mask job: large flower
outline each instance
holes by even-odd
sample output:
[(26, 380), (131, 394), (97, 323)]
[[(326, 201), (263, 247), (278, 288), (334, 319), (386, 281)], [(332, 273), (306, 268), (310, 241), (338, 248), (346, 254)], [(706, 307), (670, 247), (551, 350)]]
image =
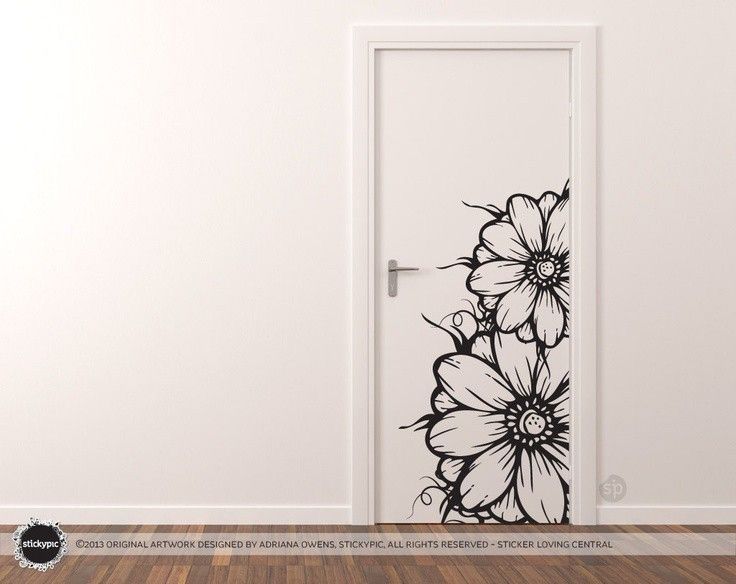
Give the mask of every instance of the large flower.
[(492, 314), (499, 328), (505, 332), (516, 331), (520, 339), (527, 341), (537, 340), (552, 348), (567, 334), (569, 305), (569, 269), (568, 198), (566, 190), (561, 196), (549, 191), (536, 200), (528, 195), (515, 195), (508, 200), (506, 213), (486, 225), (480, 233), (480, 245), (475, 248), (473, 270), (466, 281), (468, 289), (480, 296), (485, 310)]
[(524, 343), (514, 335), (497, 331), (493, 333), (480, 333), (473, 339), (471, 354), (454, 353), (438, 359), (434, 368), (437, 385), (432, 402), (434, 413), (427, 428), (426, 441), (431, 451), (440, 457), (437, 474), (448, 486), (446, 511), (471, 512), (480, 516), (485, 515), (502, 522), (521, 522), (560, 523), (568, 520), (568, 455), (569, 445), (568, 364), (569, 354), (566, 340), (554, 348), (538, 351), (536, 343)]

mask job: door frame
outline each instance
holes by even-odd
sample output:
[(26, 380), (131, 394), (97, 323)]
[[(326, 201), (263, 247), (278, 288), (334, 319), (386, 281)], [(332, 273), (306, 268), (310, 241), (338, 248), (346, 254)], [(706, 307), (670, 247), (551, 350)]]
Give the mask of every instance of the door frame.
[(374, 470), (375, 290), (376, 270), (383, 267), (375, 265), (374, 176), (375, 133), (374, 118), (375, 51), (397, 49), (505, 49), (567, 50), (570, 54), (571, 123), (570, 189), (574, 196), (571, 200), (571, 326), (571, 477), (570, 492), (571, 524), (597, 524), (596, 402), (596, 29), (593, 25), (459, 26), (357, 26), (353, 27), (352, 227), (352, 524), (374, 524), (375, 475)]

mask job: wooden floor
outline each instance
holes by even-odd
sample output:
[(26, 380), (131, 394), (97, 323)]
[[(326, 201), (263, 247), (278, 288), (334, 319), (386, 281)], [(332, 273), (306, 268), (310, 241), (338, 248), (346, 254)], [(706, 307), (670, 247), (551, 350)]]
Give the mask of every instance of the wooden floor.
[[(455, 556), (355, 557), (221, 556), (165, 556), (118, 557), (110, 556), (66, 556), (53, 571), (43, 573), (20, 568), (12, 557), (0, 557), (0, 583), (40, 582), (58, 584), (91, 583), (255, 583), (278, 582), (309, 583), (313, 582), (348, 583), (358, 582), (426, 584), (445, 582), (474, 584), (520, 582), (531, 583), (568, 582), (621, 582), (632, 584), (661, 582), (672, 583), (684, 582), (736, 583), (736, 557), (717, 556), (705, 557), (688, 556), (672, 557), (610, 557), (600, 556), (578, 557), (551, 556), (545, 557), (485, 556), (465, 557)], [(371, 530), (394, 532), (448, 532), (485, 530), (489, 532), (542, 531), (633, 532), (735, 532), (736, 526), (664, 526), (634, 527), (599, 526), (592, 528), (561, 526), (532, 527), (384, 525)], [(245, 526), (62, 526), (66, 532), (193, 532), (352, 532), (366, 529), (341, 526), (297, 527)], [(14, 530), (14, 526), (0, 526), (6, 537)]]

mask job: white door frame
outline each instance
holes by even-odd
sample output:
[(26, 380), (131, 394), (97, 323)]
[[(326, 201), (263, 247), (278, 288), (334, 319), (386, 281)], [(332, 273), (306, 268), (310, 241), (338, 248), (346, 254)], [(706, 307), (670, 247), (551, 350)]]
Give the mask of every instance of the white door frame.
[(374, 73), (376, 51), (396, 49), (541, 49), (566, 50), (570, 52), (571, 116), (570, 184), (572, 213), (571, 286), (571, 466), (571, 522), (577, 524), (597, 523), (596, 410), (596, 28), (589, 25), (561, 26), (356, 26), (353, 30), (353, 125), (352, 272), (352, 524), (374, 524), (374, 416), (375, 286), (376, 270), (374, 248)]

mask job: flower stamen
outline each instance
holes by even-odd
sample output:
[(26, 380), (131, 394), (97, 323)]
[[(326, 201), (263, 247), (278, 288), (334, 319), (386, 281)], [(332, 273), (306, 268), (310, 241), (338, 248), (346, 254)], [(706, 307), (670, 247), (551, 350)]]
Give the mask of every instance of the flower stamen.
[(555, 286), (559, 283), (563, 272), (563, 264), (561, 260), (548, 252), (537, 254), (529, 260), (526, 266), (525, 273), (526, 278), (536, 285), (543, 287)]

